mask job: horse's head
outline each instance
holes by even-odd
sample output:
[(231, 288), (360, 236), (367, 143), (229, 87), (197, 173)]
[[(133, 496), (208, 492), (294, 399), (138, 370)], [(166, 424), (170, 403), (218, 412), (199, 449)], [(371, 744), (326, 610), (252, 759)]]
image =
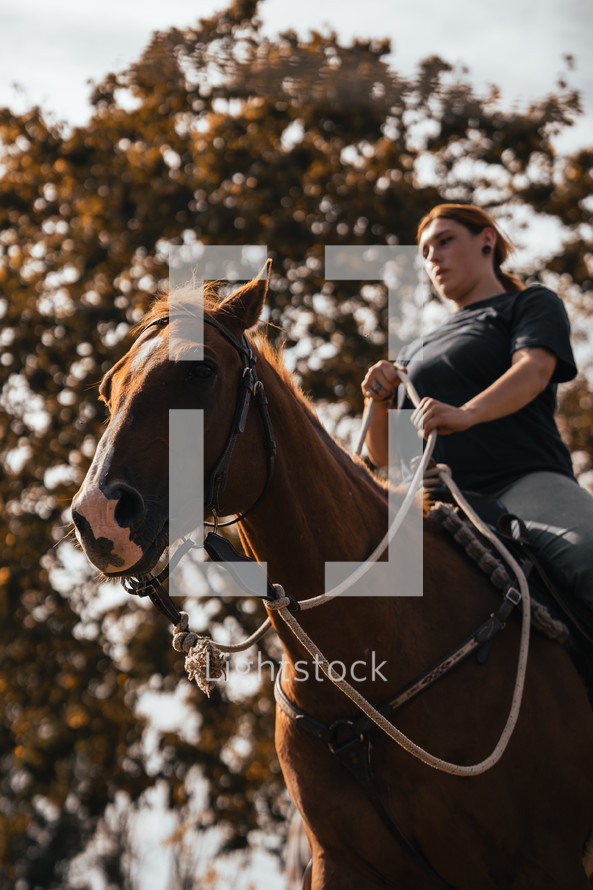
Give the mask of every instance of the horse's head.
[[(219, 303), (207, 308), (195, 295), (180, 295), (173, 308), (163, 299), (150, 311), (137, 339), (126, 355), (105, 375), (100, 386), (100, 397), (106, 404), (110, 418), (85, 479), (73, 501), (72, 514), (78, 538), (90, 560), (107, 576), (144, 575), (152, 570), (169, 542), (169, 409), (204, 409), (203, 462), (207, 511), (214, 507), (221, 513), (241, 512), (266, 484), (266, 464), (256, 412), (245, 413), (253, 394), (249, 369), (251, 350), (243, 333), (258, 321), (267, 289), (270, 263), (267, 276), (250, 282)], [(238, 425), (245, 427), (241, 448), (233, 455), (231, 472), (223, 459), (233, 430)], [(199, 473), (202, 442), (195, 442), (196, 469)], [(190, 357), (197, 344), (203, 345), (202, 357), (197, 361)], [(213, 482), (221, 473), (225, 477), (221, 486)], [(193, 529), (175, 526), (184, 534)], [(184, 505), (174, 504), (183, 516)]]

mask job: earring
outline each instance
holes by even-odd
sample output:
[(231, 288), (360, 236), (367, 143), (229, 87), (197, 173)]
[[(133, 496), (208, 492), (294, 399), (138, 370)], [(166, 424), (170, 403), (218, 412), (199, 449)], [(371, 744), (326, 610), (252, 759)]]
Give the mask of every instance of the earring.
[(489, 244), (485, 244), (482, 248), (482, 253), (485, 255), (491, 254), (490, 253), (492, 249), (490, 245)]

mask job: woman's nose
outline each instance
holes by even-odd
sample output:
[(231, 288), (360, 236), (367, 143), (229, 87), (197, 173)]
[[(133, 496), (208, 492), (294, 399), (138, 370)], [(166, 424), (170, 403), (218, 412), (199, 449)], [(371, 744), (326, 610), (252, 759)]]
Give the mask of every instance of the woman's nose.
[(427, 265), (431, 266), (435, 265), (437, 257), (437, 247), (428, 247), (427, 251), (424, 258)]

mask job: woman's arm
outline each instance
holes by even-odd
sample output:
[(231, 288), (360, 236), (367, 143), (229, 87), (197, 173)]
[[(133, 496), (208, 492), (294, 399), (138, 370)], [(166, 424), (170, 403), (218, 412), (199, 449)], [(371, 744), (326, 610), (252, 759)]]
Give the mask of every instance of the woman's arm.
[(478, 424), (488, 422), (514, 413), (529, 403), (544, 390), (550, 381), (556, 367), (557, 359), (553, 353), (542, 347), (518, 349), (513, 355), (511, 367), (486, 389), (460, 407), (454, 407), (445, 403), (429, 398), (422, 399), (420, 406), (412, 416), (413, 423), (423, 431), (419, 434), (426, 438), (434, 428), (441, 435), (460, 432)]
[(388, 424), (387, 407), (377, 404), (375, 408), (367, 434), (366, 439), (366, 446), (368, 455), (372, 463), (377, 467), (383, 467), (388, 465)]
[(373, 399), (376, 403), (366, 439), (367, 452), (370, 459), (375, 466), (379, 467), (388, 465), (388, 422), (387, 411), (395, 390), (400, 383), (400, 379), (393, 363), (383, 360), (372, 366), (367, 373), (361, 385), (366, 400)]

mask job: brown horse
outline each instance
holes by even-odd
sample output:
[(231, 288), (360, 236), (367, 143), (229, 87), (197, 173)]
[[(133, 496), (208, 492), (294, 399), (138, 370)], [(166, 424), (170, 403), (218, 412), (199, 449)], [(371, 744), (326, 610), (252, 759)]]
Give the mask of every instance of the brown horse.
[[(376, 727), (368, 733), (375, 802), (353, 775), (332, 754), (329, 746), (281, 711), (277, 712), (277, 749), (289, 793), (303, 817), (313, 856), (311, 886), (317, 890), (454, 887), (458, 890), (576, 890), (590, 886), (581, 860), (593, 819), (593, 716), (584, 688), (568, 655), (559, 645), (533, 635), (521, 715), (505, 754), (495, 767), (471, 779), (435, 771), (399, 747)], [(92, 561), (109, 578), (150, 573), (165, 548), (168, 528), (167, 433), (169, 408), (204, 408), (204, 474), (207, 481), (226, 445), (244, 375), (244, 359), (236, 345), (259, 318), (268, 283), (256, 279), (216, 305), (205, 307), (203, 359), (193, 361), (169, 359), (169, 328), (176, 326), (187, 334), (188, 318), (200, 311), (190, 299), (180, 301), (185, 318), (169, 324), (167, 300), (156, 303), (138, 340), (101, 382), (101, 395), (112, 417), (72, 508), (80, 541)], [(365, 560), (384, 535), (387, 523), (387, 492), (359, 460), (348, 454), (329, 437), (268, 346), (251, 340), (277, 444), (277, 459), (270, 485), (263, 416), (252, 408), (235, 445), (220, 506), (221, 515), (246, 515), (239, 525), (245, 552), (267, 563), (268, 575), (298, 601), (324, 592), (326, 561)], [(299, 614), (299, 621), (330, 661), (383, 664), (380, 673), (352, 683), (374, 704), (384, 702), (470, 634), (499, 605), (499, 595), (435, 523), (425, 521), (423, 598), (347, 596)], [(469, 659), (396, 713), (397, 725), (425, 749), (461, 764), (475, 763), (491, 752), (504, 724), (514, 683), (520, 625), (513, 619), (495, 642), (485, 665)], [(279, 615), (271, 616), (287, 656), (282, 688), (293, 703), (321, 724), (356, 716), (356, 708), (318, 672)], [(386, 826), (390, 819), (403, 830), (407, 843)], [(400, 583), (397, 566), (393, 570), (394, 592)]]

